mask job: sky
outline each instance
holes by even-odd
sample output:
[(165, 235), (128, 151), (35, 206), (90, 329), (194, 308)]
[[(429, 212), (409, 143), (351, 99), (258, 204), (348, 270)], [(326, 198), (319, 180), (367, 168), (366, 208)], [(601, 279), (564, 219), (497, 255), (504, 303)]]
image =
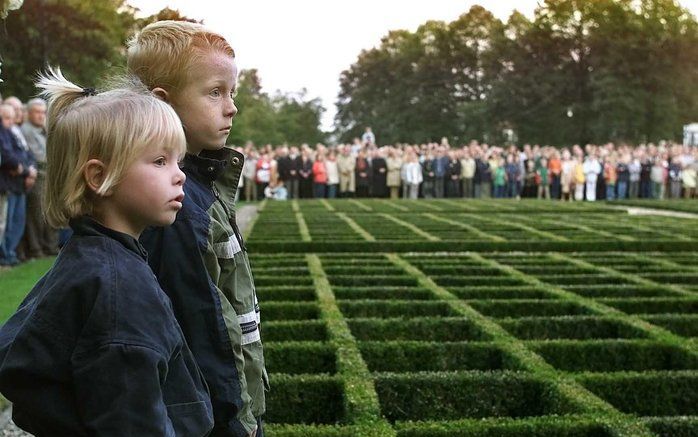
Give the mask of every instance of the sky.
[[(305, 87), (308, 98), (320, 98), (326, 110), (321, 124), (324, 130), (332, 130), (340, 74), (354, 63), (362, 49), (369, 49), (378, 45), (381, 38), (391, 30), (402, 29), (413, 31), (420, 25), (429, 20), (453, 21), (475, 4), (483, 6), (500, 19), (506, 20), (515, 9), (531, 18), (539, 0), (484, 0), (476, 1), (436, 0), (417, 1), (411, 0), (356, 0), (350, 1), (324, 0), (254, 0), (250, 1), (176, 0), (128, 0), (129, 4), (139, 9), (142, 16), (151, 15), (166, 7), (179, 10), (185, 16), (204, 21), (205, 25), (222, 34), (235, 49), (239, 69), (257, 68), (264, 92), (272, 94), (278, 90), (285, 92), (298, 92)], [(698, 0), (681, 0), (680, 4), (689, 9), (694, 15), (698, 15)]]

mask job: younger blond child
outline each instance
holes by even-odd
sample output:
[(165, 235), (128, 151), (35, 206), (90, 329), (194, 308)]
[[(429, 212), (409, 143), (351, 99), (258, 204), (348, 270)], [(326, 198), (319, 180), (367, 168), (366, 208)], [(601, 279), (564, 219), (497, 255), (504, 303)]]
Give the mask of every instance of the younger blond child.
[(70, 83), (57, 70), (42, 78), (39, 83), (49, 101), (45, 209), (49, 224), (55, 227), (71, 226), (73, 234), (46, 275), (40, 279), (14, 314), (0, 329), (0, 392), (13, 402), (13, 419), (18, 426), (37, 436), (206, 436), (213, 427), (213, 415), (207, 388), (173, 313), (171, 304), (147, 265), (145, 251), (137, 239), (148, 225), (166, 226), (173, 222), (182, 204), (185, 175), (179, 170), (178, 159), (186, 148), (184, 135), (176, 112), (146, 91), (118, 89), (98, 94)]

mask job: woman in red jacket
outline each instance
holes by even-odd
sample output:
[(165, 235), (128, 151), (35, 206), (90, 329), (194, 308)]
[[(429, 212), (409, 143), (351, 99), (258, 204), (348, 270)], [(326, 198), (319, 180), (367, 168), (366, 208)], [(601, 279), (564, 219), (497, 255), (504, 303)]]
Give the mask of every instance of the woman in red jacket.
[(325, 193), (327, 181), (327, 173), (325, 163), (325, 158), (323, 152), (318, 152), (317, 156), (312, 168), (314, 187), (314, 198), (325, 198)]

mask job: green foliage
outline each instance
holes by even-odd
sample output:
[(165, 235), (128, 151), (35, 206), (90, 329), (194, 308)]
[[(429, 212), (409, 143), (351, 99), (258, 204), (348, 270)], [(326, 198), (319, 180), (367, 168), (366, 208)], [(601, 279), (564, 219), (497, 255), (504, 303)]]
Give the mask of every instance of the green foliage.
[(304, 143), (313, 144), (326, 141), (326, 134), (320, 130), (321, 117), (324, 110), (319, 99), (308, 99), (305, 90), (295, 94), (283, 94), (279, 92), (271, 97), (262, 91), (261, 79), (256, 69), (241, 71), (238, 83), (238, 94), (235, 100), (239, 111), (233, 122), (233, 127), (226, 143), (241, 146), (249, 140), (257, 144), (276, 144), (287, 143), (297, 145)]
[(318, 343), (270, 343), (265, 345), (264, 350), (265, 363), (267, 371), (272, 374), (280, 373), (291, 374), (304, 374), (323, 373), (334, 374), (336, 371), (336, 360), (334, 348), (326, 344)]
[(692, 416), (694, 417), (678, 417), (656, 418), (649, 418), (645, 419), (651, 430), (659, 437), (695, 437), (698, 433), (698, 417)]
[(359, 340), (405, 340), (428, 341), (438, 341), (447, 342), (451, 341), (482, 340), (488, 337), (470, 321), (462, 318), (418, 318), (406, 320), (398, 319), (354, 319), (347, 322), (355, 338)]
[(426, 317), (456, 316), (457, 314), (444, 302), (403, 301), (393, 302), (377, 300), (369, 300), (365, 301), (358, 301), (340, 302), (339, 307), (345, 317), (352, 318), (390, 318), (394, 317), (403, 318)]
[(53, 264), (55, 258), (43, 258), (45, 259), (34, 260), (19, 266), (8, 271), (0, 272), (0, 287), (3, 291), (0, 301), (0, 324), (2, 324), (16, 311), (20, 303), (33, 287), (40, 278)]
[(319, 312), (317, 305), (315, 303), (307, 302), (271, 302), (267, 303), (263, 303), (261, 309), (266, 320), (274, 321), (281, 320), (300, 320), (317, 319)]
[(434, 371), (469, 370), (495, 370), (505, 368), (507, 360), (506, 354), (495, 346), (484, 343), (470, 343), (464, 342), (450, 343), (432, 342), (428, 343), (420, 342), (362, 342), (360, 347), (363, 358), (372, 372), (411, 372)]
[(694, 369), (698, 368), (698, 357), (674, 346), (651, 342), (619, 340), (606, 341), (581, 342), (575, 341), (553, 341), (543, 342), (532, 345), (532, 349), (542, 356), (546, 361), (560, 370), (571, 371), (583, 371), (602, 372), (627, 370), (632, 371), (657, 370), (675, 370)]
[(418, 418), (422, 420), (449, 420), (467, 417), (477, 418), (497, 416), (520, 417), (570, 413), (574, 412), (567, 401), (549, 383), (524, 374), (505, 372), (481, 372), (410, 374), (379, 374), (376, 378), (376, 389), (380, 399), (383, 414), (391, 421)]
[(264, 422), (273, 423), (304, 424), (332, 424), (341, 422), (344, 417), (344, 400), (341, 380), (336, 377), (299, 375), (295, 376), (277, 374), (270, 377), (270, 383), (275, 388), (267, 394), (267, 411)]
[(617, 320), (595, 317), (556, 317), (554, 318), (525, 318), (513, 320), (502, 320), (499, 324), (512, 334), (521, 339), (579, 339), (641, 338), (647, 336), (642, 332)]
[(610, 403), (621, 411), (642, 416), (671, 416), (694, 415), (698, 414), (698, 373), (690, 371), (684, 372), (653, 372), (621, 374), (600, 374), (582, 375), (578, 377), (581, 383), (590, 390)]
[(552, 300), (542, 301), (534, 299), (526, 300), (500, 301), (488, 301), (486, 300), (469, 302), (470, 305), (479, 312), (485, 315), (498, 318), (509, 317), (554, 316), (573, 315), (581, 315), (592, 314), (591, 310), (576, 303)]
[(513, 129), (520, 142), (559, 144), (602, 142), (610, 140), (649, 141), (679, 138), (681, 125), (698, 118), (698, 102), (690, 97), (698, 82), (698, 25), (694, 17), (673, 0), (607, 0), (582, 2), (575, 0), (547, 0), (540, 3), (531, 21), (515, 10), (507, 22), (500, 21), (482, 7), (475, 6), (451, 23), (427, 21), (414, 32), (392, 31), (385, 36), (378, 47), (361, 52), (353, 65), (341, 74), (337, 118), (338, 130), (343, 141), (359, 135), (364, 126), (372, 126), (380, 143), (438, 141), (443, 135), (462, 143), (472, 138), (487, 141), (505, 141), (504, 129)]
[(280, 321), (278, 322), (263, 322), (261, 325), (261, 331), (264, 342), (310, 341), (324, 341), (328, 339), (327, 327), (325, 323), (321, 321)]

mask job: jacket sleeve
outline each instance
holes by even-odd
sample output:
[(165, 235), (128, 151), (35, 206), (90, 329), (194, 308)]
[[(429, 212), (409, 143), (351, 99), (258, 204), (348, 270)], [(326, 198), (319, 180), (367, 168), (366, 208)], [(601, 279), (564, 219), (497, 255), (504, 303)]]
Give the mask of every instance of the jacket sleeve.
[(11, 141), (14, 141), (14, 139), (7, 135), (0, 135), (0, 154), (2, 158), (0, 165), (0, 168), (8, 170), (15, 170), (20, 163), (20, 161), (15, 153), (14, 154), (13, 147)]
[[(256, 424), (249, 411), (249, 402), (243, 402), (246, 389), (243, 385), (245, 375), (239, 370), (224, 318), (219, 291), (209, 278), (199, 246), (207, 242), (197, 241), (197, 232), (206, 234), (207, 224), (197, 224), (194, 220), (182, 217), (182, 210), (176, 221), (170, 227), (154, 227), (146, 229), (139, 239), (148, 253), (148, 261), (162, 288), (171, 299), (174, 311), (189, 346), (206, 380), (210, 393), (214, 414), (214, 436), (246, 437)], [(202, 230), (197, 230), (196, 226), (202, 226)]]
[(156, 436), (176, 436), (167, 414), (167, 409), (164, 404), (160, 383), (167, 373), (167, 361), (162, 354), (148, 347), (121, 343), (108, 343), (94, 350), (76, 355), (73, 361), (73, 378), (76, 398), (80, 399), (79, 405), (81, 417), (90, 435), (106, 436), (141, 435)]

